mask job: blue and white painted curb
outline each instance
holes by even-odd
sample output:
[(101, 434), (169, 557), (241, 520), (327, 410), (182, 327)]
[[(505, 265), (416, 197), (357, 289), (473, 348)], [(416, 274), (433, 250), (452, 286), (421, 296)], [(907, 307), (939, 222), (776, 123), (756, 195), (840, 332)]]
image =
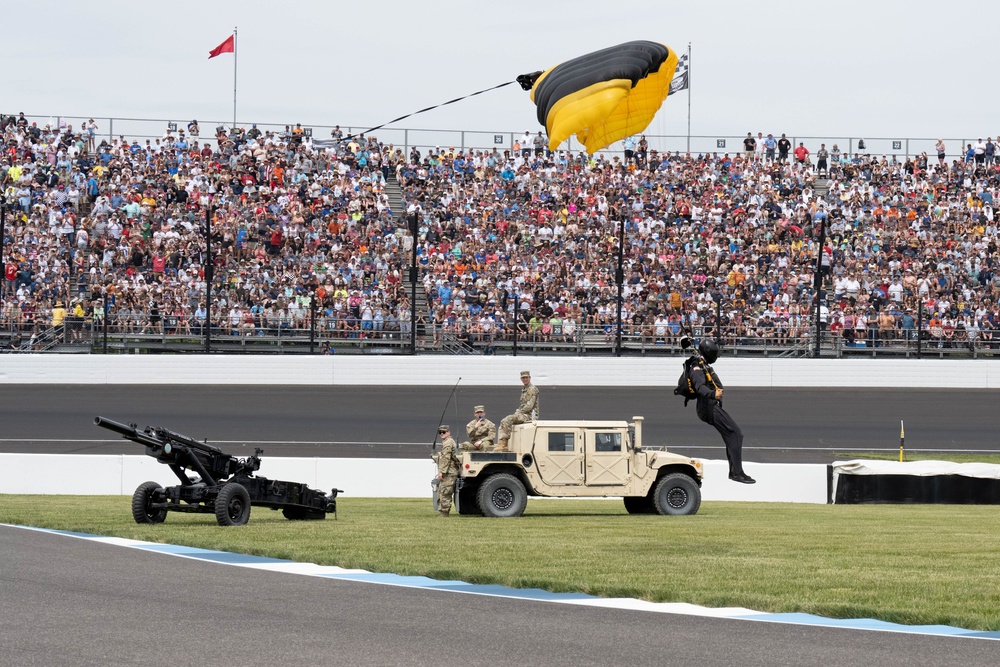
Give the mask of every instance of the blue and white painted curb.
[(436, 580), (428, 577), (375, 573), (360, 569), (352, 569), (183, 546), (24, 526), (10, 526), (53, 534), (90, 540), (95, 542), (215, 563), (270, 571), (340, 580), (538, 601), (627, 610), (836, 628), (1000, 640), (1000, 631), (977, 631), (942, 625), (903, 625), (871, 619), (833, 619), (802, 613), (764, 613), (741, 607), (711, 608), (685, 603), (652, 602), (627, 598), (604, 598), (581, 593), (561, 593), (535, 589), (516, 589), (499, 585), (473, 584), (460, 581)]

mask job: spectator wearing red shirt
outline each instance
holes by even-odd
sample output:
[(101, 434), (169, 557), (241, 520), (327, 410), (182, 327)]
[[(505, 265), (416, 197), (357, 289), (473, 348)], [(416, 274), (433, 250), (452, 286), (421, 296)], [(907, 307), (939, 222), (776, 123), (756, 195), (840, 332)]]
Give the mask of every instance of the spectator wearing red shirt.
[(804, 143), (800, 142), (799, 146), (795, 148), (794, 152), (793, 152), (796, 162), (800, 164), (805, 164), (809, 156), (810, 152), (804, 145)]

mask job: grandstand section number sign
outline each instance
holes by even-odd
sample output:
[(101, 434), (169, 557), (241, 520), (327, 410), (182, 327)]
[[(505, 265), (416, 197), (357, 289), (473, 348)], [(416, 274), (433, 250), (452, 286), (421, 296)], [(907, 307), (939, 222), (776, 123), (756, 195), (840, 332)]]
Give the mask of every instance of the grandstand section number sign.
[(177, 131), (178, 127), (176, 122), (169, 122), (167, 125), (167, 129), (172, 132)]
[(723, 148), (723, 150), (726, 146), (726, 140), (724, 139), (717, 139), (716, 143), (716, 147), (719, 148)]
[(894, 140), (892, 143), (892, 149), (895, 150), (901, 150), (902, 148), (902, 141)]
[(495, 134), (493, 140), (494, 138), (494, 144), (498, 145), (502, 145), (504, 142), (504, 136), (500, 134)]

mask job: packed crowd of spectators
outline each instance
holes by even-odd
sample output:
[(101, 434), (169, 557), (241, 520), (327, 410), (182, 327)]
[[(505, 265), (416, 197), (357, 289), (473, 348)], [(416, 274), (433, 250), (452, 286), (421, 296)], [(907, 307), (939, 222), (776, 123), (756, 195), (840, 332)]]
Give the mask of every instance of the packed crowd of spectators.
[[(212, 324), (229, 335), (277, 335), (306, 328), (313, 318), (325, 334), (347, 338), (409, 336), (410, 304), (406, 275), (414, 245), (409, 225), (417, 225), (416, 255), (428, 308), (417, 317), (431, 345), (455, 338), (472, 346), (512, 335), (554, 343), (572, 342), (584, 331), (610, 340), (615, 333), (619, 240), (622, 236), (624, 334), (655, 345), (676, 343), (682, 334), (718, 331), (731, 343), (793, 344), (809, 335), (815, 307), (814, 272), (823, 228), (821, 319), (824, 329), (852, 344), (914, 339), (920, 326), (941, 346), (991, 342), (998, 324), (997, 229), (993, 206), (1000, 180), (992, 139), (949, 160), (947, 150), (906, 158), (841, 153), (837, 146), (807, 150), (760, 134), (738, 154), (687, 155), (650, 150), (644, 137), (631, 140), (624, 154), (549, 153), (543, 135), (526, 133), (509, 150), (401, 149), (364, 136), (346, 137), (336, 128), (330, 140), (313, 142), (297, 125), (279, 133), (245, 128), (203, 139), (196, 122), (152, 140), (100, 139), (93, 120), (78, 127), (40, 127), (21, 116), (3, 117), (0, 177), (7, 210), (0, 330), (32, 331), (41, 326), (64, 326), (73, 337), (83, 322), (108, 322), (130, 332), (197, 334), (205, 327), (206, 216), (211, 215), (214, 284)], [(403, 191), (402, 210), (391, 210), (385, 182), (396, 177)]]
[[(534, 338), (555, 341), (588, 326), (609, 337), (615, 332), (618, 235), (625, 220), (623, 321), (628, 335), (653, 343), (674, 343), (685, 333), (717, 329), (730, 344), (791, 343), (808, 337), (815, 312), (814, 276), (821, 226), (825, 231), (819, 315), (823, 328), (853, 344), (881, 345), (890, 340), (915, 340), (918, 321), (936, 345), (953, 346), (992, 340), (998, 322), (997, 229), (992, 206), (1000, 181), (992, 151), (949, 162), (939, 141), (940, 159), (853, 155), (821, 146), (814, 166), (806, 149), (790, 155), (790, 144), (751, 142), (743, 154), (680, 155), (647, 150), (643, 139), (622, 157), (551, 154), (526, 136), (513, 153), (436, 151), (399, 169), (409, 208), (421, 221), (421, 255), (435, 336), (452, 329), (484, 338), (511, 327), (511, 294), (519, 294), (517, 327)], [(828, 188), (822, 197), (814, 191), (819, 167)]]
[(97, 140), (93, 120), (79, 127), (38, 127), (21, 116), (6, 119), (3, 129), (2, 179), (8, 214), (4, 243), (6, 264), (0, 327), (30, 332), (39, 324), (78, 328), (80, 323), (105, 318), (124, 331), (154, 333), (199, 333), (206, 324), (206, 215), (211, 214), (214, 286), (212, 325), (233, 335), (280, 334), (307, 327), (313, 316), (326, 332), (347, 337), (406, 333), (410, 320), (409, 296), (401, 286), (400, 252), (412, 244), (389, 210), (384, 188), (391, 150), (373, 140), (346, 138), (341, 146), (313, 150), (298, 126), (277, 134), (251, 128), (202, 140), (197, 123), (154, 140)]

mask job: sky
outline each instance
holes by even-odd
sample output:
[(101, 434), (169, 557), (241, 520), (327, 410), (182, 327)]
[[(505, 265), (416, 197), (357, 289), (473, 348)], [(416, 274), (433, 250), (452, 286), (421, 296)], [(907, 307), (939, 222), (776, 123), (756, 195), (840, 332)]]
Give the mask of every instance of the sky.
[[(208, 53), (237, 29), (237, 122), (372, 127), (408, 113), (512, 80), (519, 74), (544, 69), (587, 52), (636, 39), (658, 40), (682, 54), (691, 43), (691, 89), (668, 98), (646, 132), (651, 135), (687, 135), (689, 100), (691, 135), (728, 138), (731, 149), (747, 131), (816, 138), (864, 137), (879, 150), (879, 139), (944, 137), (956, 148), (960, 139), (1000, 135), (1000, 95), (991, 75), (998, 58), (990, 34), (995, 4), (987, 0), (934, 2), (922, 0), (746, 1), (601, 0), (480, 2), (467, 0), (353, 2), (301, 0), (295, 3), (217, 0), (157, 2), (94, 0), (88, 2), (0, 0), (5, 27), (5, 64), (0, 70), (0, 111), (39, 117), (141, 118), (232, 122), (234, 54), (208, 59)], [(471, 131), (466, 144), (489, 141), (496, 132), (519, 134), (540, 129), (529, 95), (515, 84), (398, 122), (393, 128), (412, 128), (408, 138), (414, 144), (421, 128)], [(399, 129), (375, 133), (380, 139), (400, 141)]]

